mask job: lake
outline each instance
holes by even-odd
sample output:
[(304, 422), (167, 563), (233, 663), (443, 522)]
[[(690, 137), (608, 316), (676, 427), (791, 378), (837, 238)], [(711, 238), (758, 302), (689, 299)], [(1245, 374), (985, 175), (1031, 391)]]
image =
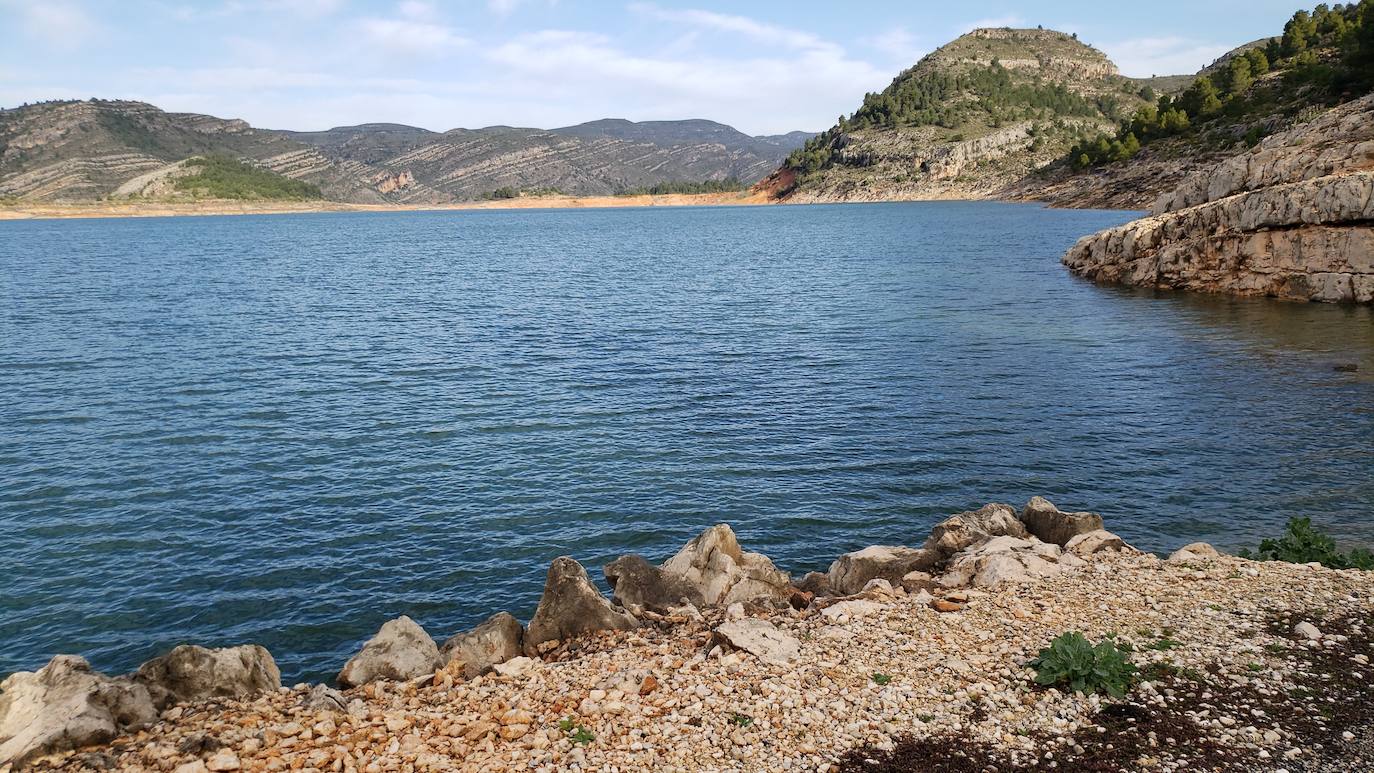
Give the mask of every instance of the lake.
[(983, 202), (791, 207), (339, 214), (0, 222), (0, 674), (38, 667), (56, 652), (82, 653), (102, 670), (125, 671), (178, 643), (264, 643), (291, 680), (328, 678), (385, 619), (409, 613), (440, 640), (504, 608), (527, 620), (552, 557), (572, 554), (599, 580), (601, 564), (627, 551), (661, 560), (709, 524), (730, 522), (744, 543), (794, 573), (825, 568), (837, 554), (873, 544), (918, 544), (935, 521), (961, 510), (1043, 494), (1065, 509), (1093, 509), (1137, 547), (1163, 551), (1200, 538), (1233, 550), (1278, 532), (1289, 515), (1307, 514), (1344, 540), (1374, 542), (1374, 313), (1369, 309), (1102, 288), (1071, 277), (1057, 261), (1077, 238), (1133, 216)]

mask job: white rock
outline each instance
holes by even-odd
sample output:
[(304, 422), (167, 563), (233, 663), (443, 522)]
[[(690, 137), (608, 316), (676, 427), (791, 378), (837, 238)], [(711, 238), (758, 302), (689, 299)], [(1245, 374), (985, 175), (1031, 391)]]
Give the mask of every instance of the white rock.
[(1314, 641), (1321, 639), (1322, 635), (1319, 629), (1310, 622), (1303, 621), (1297, 624), (1294, 628), (1294, 633), (1306, 639)]
[(800, 656), (800, 642), (794, 637), (777, 629), (774, 625), (765, 620), (757, 619), (747, 619), (738, 621), (726, 622), (714, 630), (717, 636), (733, 647), (753, 654), (763, 662), (778, 666), (786, 666), (796, 663)]

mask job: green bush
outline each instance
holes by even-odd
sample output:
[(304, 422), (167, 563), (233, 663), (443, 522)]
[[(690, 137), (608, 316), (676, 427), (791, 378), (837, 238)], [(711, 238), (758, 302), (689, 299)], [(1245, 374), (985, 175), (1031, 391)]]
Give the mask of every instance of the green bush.
[(1080, 632), (1069, 632), (1058, 637), (1029, 664), (1036, 670), (1035, 683), (1047, 686), (1067, 685), (1073, 691), (1084, 693), (1104, 692), (1115, 698), (1123, 698), (1132, 684), (1138, 669), (1130, 661), (1126, 650), (1117, 646), (1110, 637), (1093, 646)]
[(1347, 553), (1337, 552), (1335, 541), (1328, 535), (1314, 528), (1310, 518), (1303, 517), (1289, 519), (1285, 532), (1279, 539), (1262, 539), (1257, 554), (1247, 550), (1239, 551), (1242, 558), (1266, 561), (1279, 561), (1291, 563), (1319, 563), (1324, 566), (1336, 569), (1349, 569), (1374, 570), (1374, 553), (1366, 549), (1357, 549)]
[(257, 200), (302, 200), (323, 198), (317, 186), (277, 174), (227, 156), (211, 155), (189, 159), (185, 164), (193, 173), (175, 179), (175, 188), (198, 197), (222, 199)]

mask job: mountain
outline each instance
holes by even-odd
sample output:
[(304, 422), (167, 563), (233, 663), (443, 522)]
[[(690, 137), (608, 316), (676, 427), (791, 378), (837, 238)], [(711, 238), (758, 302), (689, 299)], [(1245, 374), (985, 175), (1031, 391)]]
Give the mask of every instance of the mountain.
[(985, 197), (1064, 155), (1078, 139), (1114, 128), (1119, 119), (1152, 99), (1150, 82), (1122, 77), (1107, 56), (1067, 34), (1046, 29), (978, 29), (940, 48), (897, 77), (883, 92), (868, 95), (854, 114), (807, 143), (767, 183), (776, 196), (791, 201), (875, 200)]
[(479, 198), (498, 190), (553, 190), (578, 195), (610, 194), (668, 183), (758, 179), (776, 166), (807, 137), (799, 133), (776, 138), (755, 138), (710, 121), (646, 122), (603, 121), (553, 131), (508, 127), (438, 132), (396, 124), (376, 123), (311, 132), (256, 129), (242, 121), (163, 111), (146, 103), (111, 100), (48, 102), (0, 111), (0, 198), (47, 201), (82, 201), (114, 196), (173, 196), (175, 188), (166, 182), (186, 173), (185, 161), (190, 157), (223, 156), (246, 161), (266, 171), (318, 187), (327, 199), (360, 203), (445, 203)]

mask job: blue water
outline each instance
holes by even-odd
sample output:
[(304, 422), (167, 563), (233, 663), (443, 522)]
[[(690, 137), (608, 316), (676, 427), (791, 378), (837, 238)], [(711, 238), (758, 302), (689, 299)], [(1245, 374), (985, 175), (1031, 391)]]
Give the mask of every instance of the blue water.
[(1098, 509), (1131, 542), (1160, 551), (1200, 538), (1234, 548), (1275, 532), (1290, 514), (1309, 514), (1346, 540), (1374, 540), (1374, 315), (1367, 309), (1100, 288), (1068, 276), (1057, 259), (1078, 236), (1130, 219), (1128, 213), (1051, 211), (1019, 205), (938, 203), (765, 208), (349, 214), (0, 223), (0, 673), (38, 666), (56, 652), (84, 653), (102, 670), (125, 670), (177, 643), (263, 643), (275, 653), (288, 679), (328, 677), (383, 620), (406, 612), (442, 638), (500, 609), (531, 614), (550, 558), (571, 553), (591, 569), (628, 550), (660, 559), (710, 523), (731, 522), (746, 543), (794, 572), (822, 568), (838, 553), (875, 543), (918, 543), (939, 517), (986, 503), (1047, 495), (1064, 507)]

